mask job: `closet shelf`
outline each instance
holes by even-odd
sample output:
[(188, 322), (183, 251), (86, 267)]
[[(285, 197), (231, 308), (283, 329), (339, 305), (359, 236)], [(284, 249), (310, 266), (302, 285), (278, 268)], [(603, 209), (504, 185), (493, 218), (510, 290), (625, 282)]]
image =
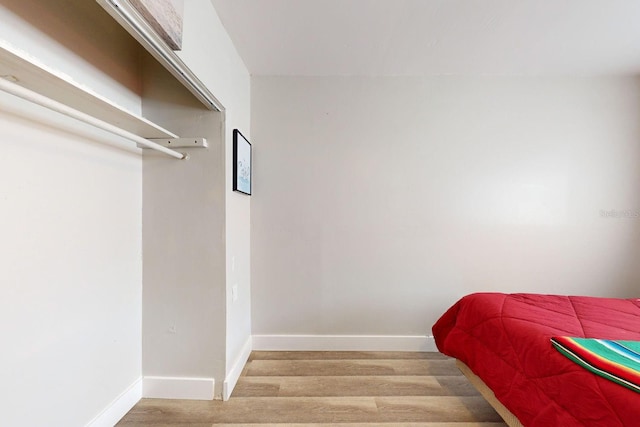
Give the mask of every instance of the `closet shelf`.
[(13, 81), (17, 84), (94, 117), (146, 139), (177, 138), (175, 134), (150, 121), (143, 117), (135, 114), (116, 104), (106, 98), (75, 82), (70, 77), (48, 67), (29, 55), (14, 48), (4, 41), (0, 39), (0, 76)]

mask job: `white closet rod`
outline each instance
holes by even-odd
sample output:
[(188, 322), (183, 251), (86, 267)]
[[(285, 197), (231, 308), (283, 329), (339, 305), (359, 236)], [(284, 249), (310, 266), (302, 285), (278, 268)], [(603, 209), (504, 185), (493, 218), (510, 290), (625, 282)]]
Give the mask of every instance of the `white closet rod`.
[(178, 159), (185, 159), (186, 155), (176, 151), (147, 140), (146, 139), (82, 112), (30, 90), (3, 78), (0, 78), (0, 89), (6, 92), (44, 107), (80, 121), (84, 122), (106, 131), (137, 143), (148, 148), (158, 151)]

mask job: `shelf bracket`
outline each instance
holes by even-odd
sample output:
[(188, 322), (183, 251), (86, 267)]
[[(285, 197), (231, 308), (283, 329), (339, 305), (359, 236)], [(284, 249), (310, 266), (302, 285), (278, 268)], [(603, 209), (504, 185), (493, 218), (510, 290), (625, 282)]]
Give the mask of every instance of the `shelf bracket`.
[(148, 139), (151, 141), (162, 146), (172, 148), (208, 148), (208, 144), (206, 138), (174, 138), (170, 139), (164, 138), (159, 139)]

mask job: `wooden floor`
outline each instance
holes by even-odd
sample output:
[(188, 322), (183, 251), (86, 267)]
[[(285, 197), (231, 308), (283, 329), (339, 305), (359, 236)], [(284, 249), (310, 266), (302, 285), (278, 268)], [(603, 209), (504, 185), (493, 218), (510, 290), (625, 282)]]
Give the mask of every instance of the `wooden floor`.
[(229, 426), (250, 425), (256, 427), (269, 425), (288, 426), (316, 425), (357, 427), (378, 425), (395, 426), (456, 427), (507, 427), (499, 416), (458, 371), (453, 360), (436, 353), (359, 352), (253, 352), (229, 401), (191, 401), (143, 399), (124, 417), (118, 426)]

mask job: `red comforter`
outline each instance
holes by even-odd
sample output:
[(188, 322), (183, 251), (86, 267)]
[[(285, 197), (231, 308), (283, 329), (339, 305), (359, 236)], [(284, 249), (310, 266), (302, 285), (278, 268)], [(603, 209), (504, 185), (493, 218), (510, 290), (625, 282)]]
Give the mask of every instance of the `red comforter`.
[(439, 351), (463, 362), (493, 390), (496, 396), (526, 427), (549, 426), (640, 426), (640, 394), (598, 376), (575, 364), (555, 350), (550, 342), (550, 337), (559, 335), (622, 340), (640, 340), (640, 299), (632, 300), (523, 294), (480, 293), (464, 297), (448, 310), (432, 328)]

